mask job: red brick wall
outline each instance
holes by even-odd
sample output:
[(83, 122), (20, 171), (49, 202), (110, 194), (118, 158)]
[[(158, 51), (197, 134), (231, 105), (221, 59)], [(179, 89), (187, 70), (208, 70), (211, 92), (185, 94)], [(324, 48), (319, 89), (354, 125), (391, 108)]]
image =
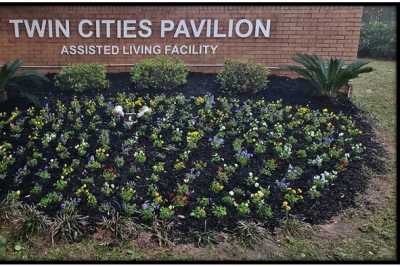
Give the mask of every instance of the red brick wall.
[[(189, 6), (123, 6), (119, 5), (113, 6), (58, 6), (0, 6), (0, 64), (18, 58), (22, 59), (27, 66), (58, 66), (75, 63), (96, 63), (109, 64), (109, 71), (115, 71), (128, 70), (128, 66), (111, 66), (115, 64), (132, 64), (147, 56), (138, 55), (76, 56), (60, 56), (62, 45), (77, 44), (153, 44), (173, 43), (190, 44), (219, 44), (216, 55), (200, 56), (187, 55), (180, 57), (188, 64), (205, 64), (209, 65), (222, 64), (227, 59), (236, 59), (265, 64), (269, 67), (280, 67), (292, 62), (291, 57), (297, 52), (316, 54), (325, 57), (336, 56), (348, 61), (356, 59), (358, 47), (362, 10), (361, 6), (270, 6), (266, 5), (220, 6)], [(199, 19), (202, 18), (219, 19), (221, 25), (229, 19), (237, 19), (246, 18), (251, 20), (258, 19), (271, 19), (271, 38), (231, 38), (221, 39), (209, 38), (189, 39), (181, 37), (174, 40), (170, 34), (164, 39), (159, 38), (160, 19), (170, 19), (176, 21), (180, 19)], [(148, 39), (126, 39), (106, 38), (98, 39), (94, 38), (84, 39), (77, 34), (77, 25), (81, 19), (148, 19), (152, 21), (153, 36)], [(19, 39), (15, 39), (13, 25), (9, 23), (9, 19), (69, 19), (71, 24), (71, 35), (69, 39), (29, 38), (23, 33)], [(196, 71), (212, 72), (218, 69), (217, 67), (197, 67), (192, 69)], [(55, 71), (59, 68), (48, 68), (47, 71)]]

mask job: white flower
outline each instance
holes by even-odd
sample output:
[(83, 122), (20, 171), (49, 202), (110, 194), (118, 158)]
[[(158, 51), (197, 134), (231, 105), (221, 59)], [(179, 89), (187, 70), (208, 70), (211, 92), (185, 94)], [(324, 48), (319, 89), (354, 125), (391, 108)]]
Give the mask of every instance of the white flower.
[(113, 112), (114, 115), (117, 116), (123, 117), (124, 115), (123, 107), (119, 105), (118, 105), (114, 107)]
[(254, 185), (255, 187), (259, 187), (259, 183), (255, 183)]
[(137, 115), (138, 118), (142, 117), (144, 114), (149, 113), (152, 111), (151, 108), (147, 107), (148, 106), (143, 106), (139, 111), (139, 113)]
[(133, 122), (131, 121), (125, 121), (125, 124), (129, 127), (131, 127), (133, 124)]
[(251, 172), (249, 172), (249, 176), (252, 177), (253, 175), (253, 173)]
[(235, 192), (231, 191), (230, 190), (229, 195), (233, 196), (235, 194), (233, 193)]

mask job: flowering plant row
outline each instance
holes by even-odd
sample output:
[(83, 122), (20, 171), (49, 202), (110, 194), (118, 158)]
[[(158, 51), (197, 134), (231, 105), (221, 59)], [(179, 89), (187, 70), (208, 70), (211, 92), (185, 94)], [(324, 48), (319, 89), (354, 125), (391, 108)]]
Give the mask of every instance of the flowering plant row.
[(267, 224), (296, 210), (297, 204), (308, 198), (312, 199), (320, 197), (352, 162), (361, 159), (365, 148), (358, 140), (362, 132), (356, 128), (350, 117), (325, 110), (312, 110), (305, 106), (284, 106), (281, 102), (245, 101), (221, 97), (216, 99), (211, 95), (187, 98), (182, 95), (175, 96), (138, 97), (134, 95), (119, 94), (109, 101), (99, 94), (95, 99), (74, 99), (69, 103), (58, 102), (41, 109), (16, 110), (10, 114), (2, 113), (0, 117), (1, 140), (0, 145), (0, 192), (4, 197), (7, 193), (25, 202), (37, 204), (38, 208), (49, 214), (55, 214), (61, 209), (73, 203), (82, 214), (99, 217), (114, 209), (139, 222), (150, 222), (155, 220), (197, 223), (207, 220), (217, 222), (236, 222), (242, 219), (251, 218)]

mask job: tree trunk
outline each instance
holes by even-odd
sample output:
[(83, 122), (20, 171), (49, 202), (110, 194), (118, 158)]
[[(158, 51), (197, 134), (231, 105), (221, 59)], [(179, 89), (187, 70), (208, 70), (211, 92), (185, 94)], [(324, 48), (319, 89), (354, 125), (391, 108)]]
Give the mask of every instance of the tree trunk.
[(7, 91), (3, 89), (0, 89), (0, 103), (3, 102), (4, 102), (8, 100)]

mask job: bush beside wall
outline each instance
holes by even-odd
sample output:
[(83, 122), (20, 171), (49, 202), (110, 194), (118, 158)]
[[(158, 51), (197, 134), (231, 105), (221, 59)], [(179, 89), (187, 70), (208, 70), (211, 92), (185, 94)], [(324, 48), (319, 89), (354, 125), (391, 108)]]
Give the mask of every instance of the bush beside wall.
[(58, 88), (62, 90), (71, 90), (77, 92), (83, 92), (87, 90), (104, 90), (107, 86), (108, 82), (106, 76), (106, 69), (104, 65), (96, 64), (75, 64), (63, 68), (60, 73), (56, 77), (55, 83)]

